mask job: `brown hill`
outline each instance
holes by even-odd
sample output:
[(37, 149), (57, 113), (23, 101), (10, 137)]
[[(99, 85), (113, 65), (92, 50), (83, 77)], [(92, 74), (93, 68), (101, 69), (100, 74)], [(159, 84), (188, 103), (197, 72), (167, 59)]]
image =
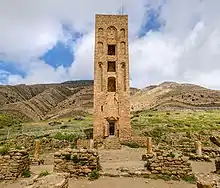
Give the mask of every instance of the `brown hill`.
[(200, 109), (204, 110), (209, 109), (220, 109), (220, 91), (208, 89), (197, 85), (189, 84), (180, 84), (173, 82), (164, 82), (159, 85), (149, 86), (135, 93), (131, 98), (131, 107), (134, 111), (146, 109), (166, 109), (170, 110), (175, 109)]
[[(58, 84), (49, 84), (27, 85), (5, 86), (0, 86), (0, 113), (5, 114), (9, 114), (20, 118), (26, 121), (34, 121), (65, 117), (70, 117), (79, 112), (85, 112), (92, 113), (93, 101), (93, 81), (89, 80), (83, 81), (71, 81)], [(203, 109), (220, 108), (220, 91), (211, 90), (196, 85), (188, 84), (180, 84), (173, 82), (165, 82), (159, 85), (149, 86), (141, 90), (133, 88), (131, 88), (131, 109), (135, 111), (145, 109), (184, 108)]]

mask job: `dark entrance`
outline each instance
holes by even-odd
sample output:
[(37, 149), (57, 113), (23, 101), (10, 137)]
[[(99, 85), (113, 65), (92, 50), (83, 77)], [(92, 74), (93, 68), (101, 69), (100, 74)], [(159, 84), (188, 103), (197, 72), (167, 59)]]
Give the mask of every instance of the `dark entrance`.
[(110, 123), (109, 121), (109, 135), (111, 136), (115, 135), (115, 122), (111, 121)]

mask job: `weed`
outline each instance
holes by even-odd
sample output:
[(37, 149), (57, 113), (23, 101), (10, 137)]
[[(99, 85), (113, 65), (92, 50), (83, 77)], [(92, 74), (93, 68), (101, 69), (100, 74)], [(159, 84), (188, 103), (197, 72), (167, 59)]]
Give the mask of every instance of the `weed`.
[(15, 149), (18, 150), (22, 150), (24, 148), (21, 146), (15, 146)]
[(71, 158), (74, 163), (78, 163), (79, 161), (78, 157), (76, 156), (78, 155), (73, 155), (72, 158)]
[(182, 179), (187, 182), (193, 184), (196, 182), (196, 179), (194, 175), (189, 175), (191, 176), (184, 176)]
[(24, 170), (23, 173), (23, 177), (27, 178), (31, 176), (31, 172), (28, 170)]
[(89, 178), (90, 181), (98, 179), (100, 176), (100, 174), (98, 170), (93, 170), (90, 175)]
[(40, 172), (39, 177), (41, 177), (49, 175), (49, 173), (46, 169), (45, 171), (41, 171), (41, 174)]
[(174, 158), (175, 156), (175, 154), (171, 152), (168, 154), (168, 157)]
[(9, 153), (10, 147), (7, 145), (3, 145), (5, 146), (0, 147), (0, 155), (5, 155)]
[(171, 179), (170, 175), (164, 174), (160, 174), (162, 175), (158, 175), (158, 178), (163, 180), (166, 181), (170, 181)]
[(63, 157), (67, 160), (71, 160), (71, 154), (67, 154)]

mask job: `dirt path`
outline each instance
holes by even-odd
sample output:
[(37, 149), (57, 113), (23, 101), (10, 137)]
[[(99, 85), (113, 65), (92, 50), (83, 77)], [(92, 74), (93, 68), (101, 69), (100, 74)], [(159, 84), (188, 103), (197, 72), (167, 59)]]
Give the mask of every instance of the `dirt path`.
[[(196, 186), (192, 184), (187, 183), (183, 181), (172, 181), (154, 180), (150, 180), (139, 178), (118, 178), (102, 177), (97, 180), (92, 182), (85, 179), (83, 180), (79, 180), (69, 179), (69, 188), (103, 188), (101, 187), (108, 188), (120, 188), (118, 187), (131, 188), (135, 187), (144, 188), (195, 188)], [(128, 168), (130, 170), (134, 169), (143, 168), (145, 162), (141, 161), (141, 156), (145, 153), (145, 149), (141, 148), (135, 149), (124, 147), (120, 150), (100, 150), (99, 153), (100, 157), (100, 161), (103, 171), (112, 173), (118, 170), (115, 170), (120, 167)], [(192, 162), (192, 169), (194, 173), (209, 173), (215, 169), (214, 162), (210, 163), (204, 162)], [(53, 170), (53, 164), (52, 155), (48, 155), (43, 158), (46, 159), (45, 164), (47, 165), (37, 166), (31, 166), (31, 172), (34, 174), (40, 174), (41, 171), (46, 170), (51, 173)], [(4, 185), (0, 182), (0, 188), (20, 188), (24, 187), (21, 184), (22, 179), (18, 179), (20, 180), (16, 183)]]
[(115, 178), (103, 177), (99, 179), (91, 182), (86, 180), (81, 180), (73, 181), (75, 180), (70, 180), (69, 184), (69, 188), (115, 188), (135, 188), (133, 187), (142, 188), (196, 188), (196, 185), (187, 183), (182, 181), (168, 181), (166, 182), (162, 180), (149, 180), (138, 178)]

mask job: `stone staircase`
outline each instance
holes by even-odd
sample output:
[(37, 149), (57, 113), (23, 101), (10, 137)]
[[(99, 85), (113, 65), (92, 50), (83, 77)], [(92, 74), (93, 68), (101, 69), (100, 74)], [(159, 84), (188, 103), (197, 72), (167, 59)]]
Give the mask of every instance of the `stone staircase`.
[(105, 139), (104, 142), (104, 149), (115, 149), (113, 150), (121, 149), (122, 145), (121, 147), (120, 141), (118, 137), (109, 137)]

